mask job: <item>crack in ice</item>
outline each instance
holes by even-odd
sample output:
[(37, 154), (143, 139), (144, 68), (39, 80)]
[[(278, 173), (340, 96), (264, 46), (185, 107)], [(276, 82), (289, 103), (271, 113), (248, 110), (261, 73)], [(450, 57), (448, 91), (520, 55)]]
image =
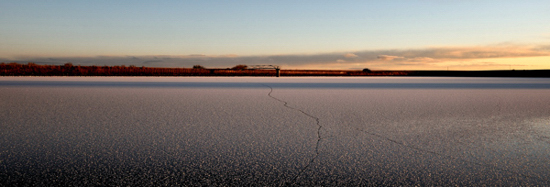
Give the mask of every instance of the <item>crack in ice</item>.
[[(493, 168), (498, 170), (507, 172), (515, 174), (521, 176), (547, 182), (550, 182), (549, 180), (542, 178), (521, 173), (509, 170), (495, 166), (473, 161), (471, 161), (450, 155), (444, 154), (414, 146), (413, 145), (409, 145), (404, 142), (398, 141), (382, 135), (369, 131), (362, 129), (356, 128), (356, 130), (385, 140), (398, 145), (411, 149), (430, 154), (436, 155), (441, 157), (455, 160), (459, 160), (465, 162), (480, 166), (485, 167)], [(319, 118), (308, 113), (300, 109), (289, 106), (287, 101), (272, 96), (273, 87), (265, 84), (262, 84), (270, 89), (270, 91), (267, 95), (271, 98), (279, 102), (283, 103), (283, 106), (292, 110), (298, 111), (304, 115), (315, 120), (318, 127), (317, 130), (317, 140), (315, 148), (315, 156), (311, 158), (307, 165), (302, 168), (296, 175), (292, 177), (290, 181), (286, 181), (286, 180), (278, 185), (281, 186), (288, 185), (286, 186), (294, 185), (298, 179), (312, 164), (316, 160), (320, 154), (319, 149), (320, 143), (323, 138), (320, 133), (321, 129), (324, 127), (320, 125)]]
[[(269, 88), (270, 88), (270, 92), (267, 95), (271, 98), (279, 102), (283, 103), (283, 106), (292, 110), (298, 111), (299, 112), (306, 116), (315, 120), (318, 127), (317, 130), (317, 139), (315, 149), (315, 156), (311, 158), (307, 165), (305, 166), (290, 180), (292, 182), (286, 182), (286, 185), (293, 185), (297, 180), (310, 166), (318, 157), (320, 155), (319, 148), (321, 140), (323, 139), (320, 133), (322, 126), (320, 125), (320, 121), (318, 117), (312, 115), (300, 109), (289, 106), (287, 102), (271, 95), (274, 89), (270, 86), (265, 84), (261, 84), (263, 85)], [(284, 184), (280, 184), (280, 186), (282, 185)]]

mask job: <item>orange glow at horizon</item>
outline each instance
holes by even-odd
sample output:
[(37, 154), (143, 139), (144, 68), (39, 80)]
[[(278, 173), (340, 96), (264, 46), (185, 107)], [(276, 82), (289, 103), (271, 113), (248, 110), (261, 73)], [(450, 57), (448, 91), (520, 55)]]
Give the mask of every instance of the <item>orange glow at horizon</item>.
[(324, 70), (333, 69), (340, 69), (344, 70), (351, 69), (361, 69), (368, 68), (372, 70), (527, 70), (546, 69), (550, 69), (550, 56), (541, 56), (539, 57), (521, 57), (499, 58), (476, 59), (468, 60), (460, 59), (462, 60), (449, 60), (433, 63), (406, 64), (400, 65), (386, 63), (374, 62), (350, 63), (335, 62), (335, 63), (323, 65), (309, 65), (293, 66), (289, 65), (285, 68), (292, 69), (320, 69)]

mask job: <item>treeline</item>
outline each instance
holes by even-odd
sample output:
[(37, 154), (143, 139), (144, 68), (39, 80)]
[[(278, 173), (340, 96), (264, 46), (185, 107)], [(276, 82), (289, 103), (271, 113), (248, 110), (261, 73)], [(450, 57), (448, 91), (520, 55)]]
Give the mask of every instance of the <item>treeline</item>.
[[(208, 69), (196, 64), (193, 68), (160, 68), (152, 67), (120, 66), (86, 66), (74, 65), (70, 62), (63, 65), (40, 65), (33, 63), (22, 64), (16, 63), (0, 63), (0, 76), (276, 76), (276, 70), (256, 69), (249, 69), (244, 65), (238, 65), (232, 68), (224, 69)], [(281, 76), (370, 76), (379, 76), (406, 75), (406, 72), (398, 71), (381, 71), (377, 72), (354, 70), (280, 70)]]
[(24, 64), (12, 63), (6, 64), (1, 62), (0, 67), (0, 75), (5, 76), (186, 76), (199, 75), (209, 73), (208, 70), (202, 69), (180, 68), (159, 68), (145, 67), (127, 66), (123, 65), (119, 66), (86, 66), (74, 65), (70, 63), (67, 63), (63, 65), (39, 65), (32, 63)]

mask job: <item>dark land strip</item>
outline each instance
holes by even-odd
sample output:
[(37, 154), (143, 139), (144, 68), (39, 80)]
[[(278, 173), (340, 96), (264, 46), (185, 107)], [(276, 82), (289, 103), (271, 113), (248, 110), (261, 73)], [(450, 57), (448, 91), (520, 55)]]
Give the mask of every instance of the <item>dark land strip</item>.
[[(247, 69), (245, 65), (240, 68), (228, 68), (224, 69), (218, 68), (171, 68), (124, 66), (87, 66), (73, 65), (69, 63), (62, 65), (40, 65), (32, 63), (25, 64), (13, 63), (0, 63), (0, 76), (269, 76), (278, 76), (276, 69)], [(280, 76), (424, 76), (447, 77), (550, 77), (550, 70), (496, 70), (474, 71), (432, 71), (416, 70), (412, 71), (406, 70), (399, 71), (391, 70), (371, 70), (367, 69), (359, 70), (302, 70), (280, 69)]]

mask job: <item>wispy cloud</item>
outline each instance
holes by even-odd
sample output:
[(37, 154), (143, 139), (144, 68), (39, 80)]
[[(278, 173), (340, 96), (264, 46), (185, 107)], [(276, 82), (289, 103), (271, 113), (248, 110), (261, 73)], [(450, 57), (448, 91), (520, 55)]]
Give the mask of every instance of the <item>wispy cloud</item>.
[[(465, 47), (436, 47), (420, 49), (398, 50), (370, 50), (335, 53), (305, 54), (252, 56), (223, 55), (215, 56), (197, 54), (178, 56), (107, 56), (85, 57), (23, 57), (12, 59), (4, 58), (0, 58), (0, 61), (7, 62), (15, 61), (24, 62), (35, 62), (41, 64), (62, 64), (70, 62), (76, 65), (129, 65), (159, 67), (191, 67), (194, 65), (201, 65), (210, 68), (223, 68), (232, 67), (239, 64), (255, 65), (262, 64), (268, 64), (279, 65), (290, 69), (294, 68), (307, 67), (321, 69), (325, 69), (339, 67), (346, 69), (352, 69), (361, 67), (373, 67), (388, 68), (406, 66), (426, 67), (450, 62), (463, 62), (463, 65), (475, 60), (484, 59), (513, 58), (524, 57), (533, 57), (550, 56), (550, 45), (531, 46), (507, 44), (500, 45)], [(490, 63), (482, 65), (492, 65)]]
[(387, 61), (395, 59), (405, 58), (403, 57), (396, 56), (386, 55), (378, 55), (378, 56), (377, 58), (383, 61)]
[(356, 54), (352, 53), (348, 53), (344, 54), (344, 57), (347, 58), (354, 58), (358, 57)]

